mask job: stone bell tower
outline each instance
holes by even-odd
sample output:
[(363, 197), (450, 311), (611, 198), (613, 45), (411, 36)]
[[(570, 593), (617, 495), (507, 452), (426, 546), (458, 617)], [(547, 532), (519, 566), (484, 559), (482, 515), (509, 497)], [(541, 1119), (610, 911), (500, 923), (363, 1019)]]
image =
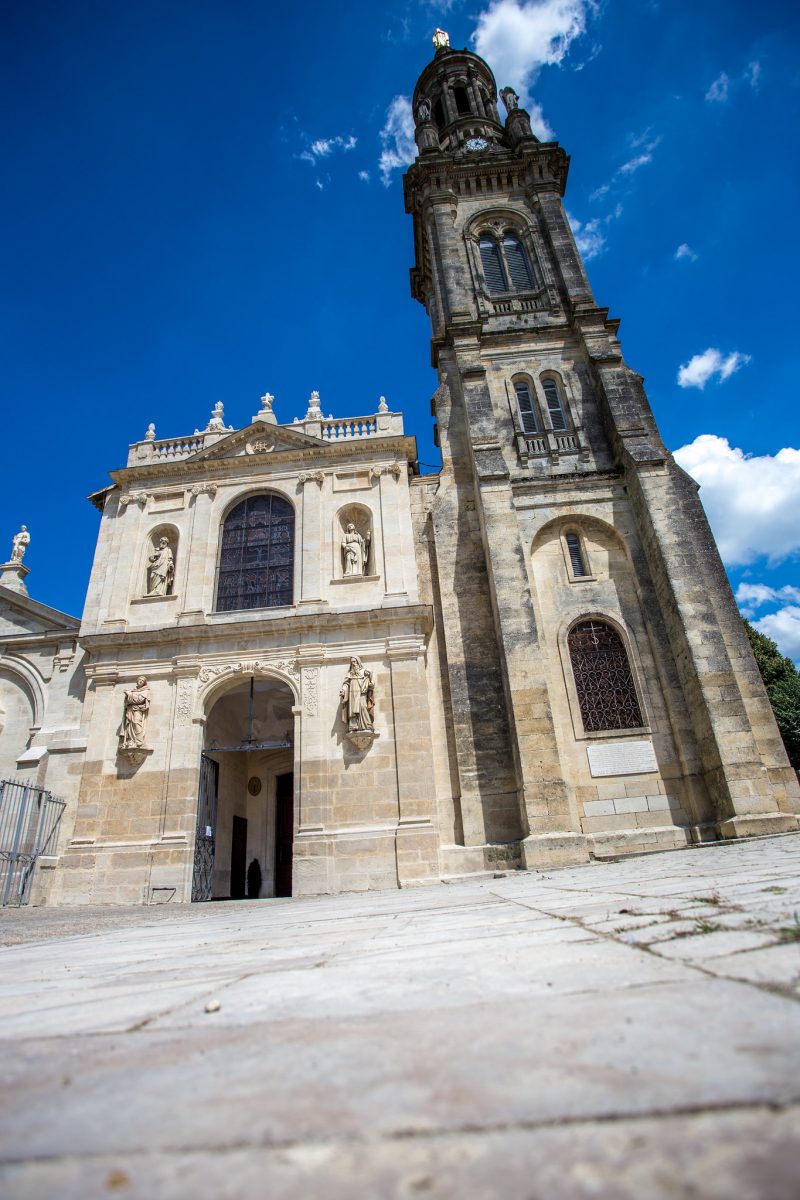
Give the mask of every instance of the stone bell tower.
[(660, 437), (639, 376), (623, 361), (615, 320), (597, 305), (562, 206), (570, 159), (556, 142), (540, 143), (512, 88), (500, 93), (507, 116), (501, 121), (495, 80), (488, 65), (471, 51), (451, 49), (446, 33), (436, 30), (434, 56), (419, 78), (413, 99), (418, 157), (404, 178), (406, 210), (413, 214), (415, 245), (411, 290), (430, 315), (432, 360), (441, 380), (432, 404), (444, 469), (427, 517), (436, 563), (464, 847), (507, 846), (507, 858), (531, 865), (797, 827), (798, 791), (693, 481), (675, 464)]

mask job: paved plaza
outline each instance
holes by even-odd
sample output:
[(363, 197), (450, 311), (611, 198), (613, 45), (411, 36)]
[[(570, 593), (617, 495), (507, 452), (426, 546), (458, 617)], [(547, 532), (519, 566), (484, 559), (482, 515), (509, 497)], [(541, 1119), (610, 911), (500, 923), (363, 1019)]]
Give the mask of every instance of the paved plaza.
[(0, 1012), (2, 1016), (0, 1191), (4, 1197), (249, 1198), (548, 1198), (788, 1200), (800, 1193), (800, 834), (538, 873), (518, 873), (421, 889), (290, 901), (233, 902), (180, 908), (3, 910), (0, 920)]

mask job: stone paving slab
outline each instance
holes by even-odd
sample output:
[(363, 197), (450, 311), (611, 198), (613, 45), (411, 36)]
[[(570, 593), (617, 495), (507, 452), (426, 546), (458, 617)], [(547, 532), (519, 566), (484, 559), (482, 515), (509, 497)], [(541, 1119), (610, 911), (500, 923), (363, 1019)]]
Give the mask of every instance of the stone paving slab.
[(0, 925), (8, 945), (0, 953), (0, 1191), (4, 1197), (245, 1197), (255, 1191), (274, 1197), (629, 1197), (795, 1197), (800, 1141), (800, 942), (794, 938), (793, 914), (800, 909), (800, 834), (607, 863), (406, 891), (293, 901), (241, 903), (130, 911), (127, 925), (99, 910), (3, 912)]

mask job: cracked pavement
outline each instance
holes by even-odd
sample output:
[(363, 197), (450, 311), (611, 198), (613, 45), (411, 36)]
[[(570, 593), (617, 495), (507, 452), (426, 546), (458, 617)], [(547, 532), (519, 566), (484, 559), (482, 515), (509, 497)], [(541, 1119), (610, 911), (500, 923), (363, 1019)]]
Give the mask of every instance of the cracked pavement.
[(688, 1196), (767, 1200), (796, 1196), (800, 1139), (800, 840), (800, 833), (544, 872), (518, 873), (409, 891), (153, 909), (1, 910), (0, 1007), (3, 1046), (0, 1097), (0, 1190), (5, 1197), (247, 1197), (398, 1197), (651, 1198)]

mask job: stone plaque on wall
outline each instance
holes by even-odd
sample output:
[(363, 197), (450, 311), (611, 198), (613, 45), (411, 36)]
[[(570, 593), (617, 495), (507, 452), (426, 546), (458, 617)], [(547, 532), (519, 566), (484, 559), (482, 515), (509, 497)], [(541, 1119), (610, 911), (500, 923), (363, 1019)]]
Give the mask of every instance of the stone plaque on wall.
[(652, 743), (647, 739), (614, 744), (588, 746), (587, 751), (591, 775), (595, 777), (649, 773), (657, 771), (657, 764)]

